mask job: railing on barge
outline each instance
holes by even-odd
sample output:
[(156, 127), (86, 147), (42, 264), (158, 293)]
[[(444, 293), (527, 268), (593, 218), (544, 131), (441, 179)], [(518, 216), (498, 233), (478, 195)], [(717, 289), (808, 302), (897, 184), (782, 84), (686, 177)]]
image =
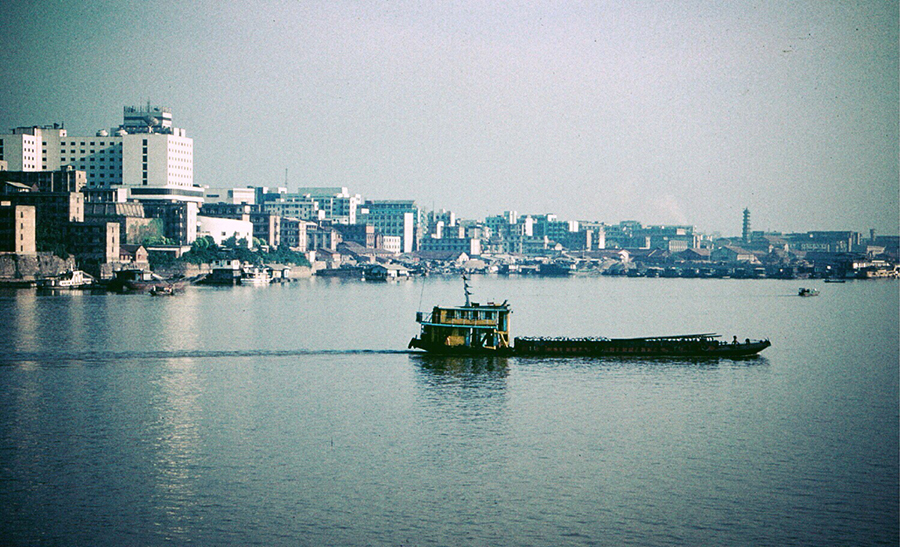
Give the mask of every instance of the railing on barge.
[(668, 341), (679, 342), (693, 341), (702, 342), (710, 342), (722, 336), (715, 333), (704, 333), (702, 334), (663, 336), (653, 337), (627, 338), (612, 339), (607, 337), (516, 337), (516, 340), (520, 340), (524, 342), (570, 342), (574, 343), (585, 342), (664, 342)]

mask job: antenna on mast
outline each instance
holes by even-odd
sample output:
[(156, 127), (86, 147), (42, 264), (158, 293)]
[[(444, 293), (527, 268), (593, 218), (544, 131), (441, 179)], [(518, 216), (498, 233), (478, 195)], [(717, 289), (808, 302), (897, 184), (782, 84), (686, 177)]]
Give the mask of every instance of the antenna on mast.
[(465, 305), (466, 307), (470, 307), (470, 298), (471, 294), (470, 288), (468, 282), (468, 277), (462, 274), (462, 278), (464, 283)]

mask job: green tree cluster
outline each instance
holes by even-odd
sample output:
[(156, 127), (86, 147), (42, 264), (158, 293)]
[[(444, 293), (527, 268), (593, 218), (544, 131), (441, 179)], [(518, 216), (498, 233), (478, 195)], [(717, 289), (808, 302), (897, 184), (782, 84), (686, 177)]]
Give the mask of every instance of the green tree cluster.
[(177, 259), (172, 258), (164, 253), (149, 253), (151, 266), (160, 265), (166, 265), (176, 262), (184, 262), (196, 264), (210, 263), (216, 260), (230, 260), (235, 259), (257, 265), (268, 263), (277, 263), (301, 266), (306, 266), (310, 265), (304, 254), (293, 251), (285, 247), (280, 247), (264, 251), (262, 242), (255, 240), (257, 250), (250, 250), (245, 239), (237, 239), (233, 237), (223, 242), (223, 246), (218, 246), (210, 235), (196, 239), (189, 251)]

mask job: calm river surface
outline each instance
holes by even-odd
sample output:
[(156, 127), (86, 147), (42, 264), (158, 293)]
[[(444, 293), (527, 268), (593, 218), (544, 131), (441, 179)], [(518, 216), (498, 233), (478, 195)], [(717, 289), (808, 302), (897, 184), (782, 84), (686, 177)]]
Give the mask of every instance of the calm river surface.
[[(462, 285), (456, 277), (380, 285), (315, 279), (273, 287), (191, 288), (177, 298), (76, 293), (44, 296), (27, 289), (0, 294), (0, 543), (16, 545), (840, 545), (898, 545), (898, 408), (898, 283), (892, 280), (835, 284), (771, 281), (582, 278), (562, 279), (474, 277), (474, 301), (510, 300), (514, 335), (639, 336), (709, 332), (772, 340), (773, 346), (756, 359), (699, 361), (616, 359), (435, 358), (406, 352), (417, 309), (462, 302)], [(797, 298), (799, 285), (818, 286), (819, 298)]]

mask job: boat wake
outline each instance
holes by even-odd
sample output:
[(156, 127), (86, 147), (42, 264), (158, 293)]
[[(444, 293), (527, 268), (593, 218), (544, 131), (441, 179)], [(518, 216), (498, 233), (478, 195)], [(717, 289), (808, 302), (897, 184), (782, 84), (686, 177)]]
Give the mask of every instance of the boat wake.
[(367, 349), (333, 350), (290, 349), (292, 350), (197, 350), (115, 351), (52, 352), (18, 352), (0, 356), (0, 366), (16, 366), (26, 364), (33, 364), (67, 366), (73, 363), (97, 363), (113, 361), (200, 359), (216, 359), (269, 357), (364, 355), (387, 355), (416, 353), (410, 350), (385, 350)]

